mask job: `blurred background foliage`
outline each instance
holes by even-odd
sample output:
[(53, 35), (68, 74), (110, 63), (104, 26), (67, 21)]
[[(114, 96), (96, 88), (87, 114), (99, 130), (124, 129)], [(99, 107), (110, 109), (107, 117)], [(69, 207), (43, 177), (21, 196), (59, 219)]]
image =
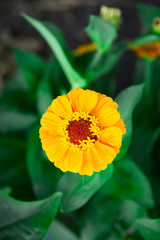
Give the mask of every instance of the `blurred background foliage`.
[[(42, 1), (0, 1), (1, 24), (2, 30), (0, 34), (1, 82), (0, 113), (0, 239), (5, 240), (29, 239), (62, 240), (126, 240), (133, 239), (160, 240), (160, 153), (159, 149), (160, 137), (160, 66), (159, 49), (160, 33), (154, 21), (160, 18), (160, 8), (156, 7), (132, 1), (77, 1), (70, 0), (60, 1)], [(121, 149), (113, 164), (110, 164), (106, 170), (88, 177), (84, 181), (79, 174), (63, 173), (49, 162), (41, 146), (39, 136), (40, 118), (55, 97), (77, 87), (89, 88), (115, 98), (115, 101), (120, 105), (118, 109), (126, 125), (127, 132), (124, 136)], [(122, 21), (118, 31), (113, 23), (99, 16), (99, 7), (103, 4), (113, 7), (119, 7), (122, 12)], [(91, 42), (93, 50), (79, 56), (75, 54), (74, 50), (79, 44)], [(22, 17), (19, 12), (25, 12)]]

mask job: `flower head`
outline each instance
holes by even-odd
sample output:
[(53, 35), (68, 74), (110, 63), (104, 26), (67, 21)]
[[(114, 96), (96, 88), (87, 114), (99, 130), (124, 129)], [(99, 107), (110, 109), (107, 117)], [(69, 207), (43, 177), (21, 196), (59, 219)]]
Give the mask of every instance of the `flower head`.
[(69, 171), (83, 175), (92, 175), (94, 171), (98, 172), (107, 168), (107, 165), (113, 161), (121, 146), (122, 136), (126, 132), (124, 122), (120, 117), (120, 113), (117, 111), (118, 105), (109, 97), (100, 94), (90, 90), (84, 90), (79, 88), (71, 91), (67, 95), (63, 95), (56, 98), (49, 107), (46, 112), (42, 117), (41, 122), (40, 135), (42, 146), (51, 162), (54, 162), (54, 165), (59, 168), (64, 172)]
[(131, 48), (133, 52), (137, 53), (136, 54), (139, 58), (143, 58), (152, 60), (155, 59), (160, 56), (160, 40), (159, 40), (149, 43), (141, 45), (138, 45)]

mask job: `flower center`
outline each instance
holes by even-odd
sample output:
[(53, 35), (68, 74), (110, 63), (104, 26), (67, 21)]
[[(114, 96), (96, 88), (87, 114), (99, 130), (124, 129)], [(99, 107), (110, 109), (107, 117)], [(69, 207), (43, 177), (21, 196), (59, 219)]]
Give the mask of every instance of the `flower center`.
[(97, 140), (97, 136), (96, 135), (92, 135), (94, 134), (91, 130), (91, 121), (89, 119), (85, 120), (82, 118), (78, 119), (80, 120), (76, 120), (70, 121), (68, 127), (66, 129), (68, 132), (68, 137), (70, 138), (70, 142), (76, 144), (80, 145), (81, 141), (86, 140), (89, 138), (92, 140)]
[(98, 140), (99, 136), (100, 128), (98, 125), (98, 122), (94, 115), (88, 115), (90, 114), (83, 112), (74, 112), (72, 116), (70, 116), (66, 121), (65, 119), (62, 126), (60, 126), (60, 132), (62, 137), (62, 141), (64, 144), (69, 143), (70, 147), (76, 149), (74, 150), (80, 149), (84, 150), (93, 146), (96, 140)]

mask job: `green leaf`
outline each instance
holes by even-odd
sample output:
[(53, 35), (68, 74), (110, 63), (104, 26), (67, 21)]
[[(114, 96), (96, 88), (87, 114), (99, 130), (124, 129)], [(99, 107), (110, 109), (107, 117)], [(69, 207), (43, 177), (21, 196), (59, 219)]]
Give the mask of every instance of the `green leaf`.
[(33, 190), (37, 198), (40, 199), (47, 197), (53, 193), (55, 189), (56, 183), (59, 176), (60, 171), (54, 168), (53, 164), (49, 160), (45, 161), (42, 154), (42, 148), (41, 143), (39, 137), (39, 130), (39, 126), (35, 128), (31, 134), (27, 147), (27, 163), (29, 174), (32, 184)]
[(18, 91), (26, 91), (28, 90), (28, 86), (26, 81), (22, 73), (18, 70), (15, 74), (12, 75), (14, 76), (8, 77), (10, 78), (6, 80), (4, 86), (3, 84), (2, 92), (2, 96), (6, 95), (8, 93)]
[(62, 194), (60, 193), (55, 193), (50, 197), (46, 199), (40, 201), (30, 202), (22, 202), (14, 199), (5, 195), (7, 194), (0, 193), (0, 213), (1, 211), (0, 218), (0, 239), (15, 240), (19, 239), (28, 240), (39, 240), (44, 238), (48, 230), (50, 225), (54, 219), (56, 215), (61, 198)]
[(145, 206), (137, 204), (136, 202), (129, 200), (124, 200), (121, 205), (119, 209), (119, 214), (118, 218), (128, 226), (126, 227), (132, 227), (132, 229), (134, 224), (135, 226), (135, 221), (139, 218), (144, 218), (148, 217), (147, 210), (146, 211)]
[(159, 240), (160, 238), (160, 219), (138, 219), (136, 222), (137, 228), (145, 240)]
[[(9, 136), (0, 136), (0, 183), (1, 186), (11, 185), (23, 184), (23, 180), (24, 174), (25, 176), (25, 181), (26, 179), (26, 174), (25, 175), (24, 171), (25, 162), (21, 160), (24, 158), (25, 148), (25, 141), (22, 140), (15, 137)], [(19, 181), (19, 177), (20, 178), (22, 177), (21, 181)]]
[(51, 104), (53, 99), (53, 95), (51, 90), (51, 86), (49, 82), (50, 81), (46, 81), (49, 80), (45, 78), (43, 79), (42, 80), (42, 81), (39, 86), (36, 94), (37, 98), (37, 105), (38, 111), (40, 116), (44, 114), (47, 109)]
[(109, 49), (115, 39), (116, 39), (117, 35), (116, 29), (108, 22), (100, 17), (91, 15), (93, 16), (90, 16), (90, 21), (88, 26), (85, 30), (91, 39), (91, 40), (97, 44), (99, 50), (101, 51), (105, 51)]
[(46, 70), (45, 68), (44, 76), (43, 76), (36, 93), (37, 103), (37, 108), (40, 115), (40, 116), (44, 114), (47, 108), (48, 108), (51, 103), (53, 99), (53, 95), (51, 83), (51, 67), (54, 68), (52, 64), (51, 63), (53, 62), (49, 62), (47, 65)]
[(0, 116), (1, 114), (0, 121), (0, 132), (6, 132), (19, 131), (24, 130), (30, 127), (36, 123), (37, 119), (37, 118), (34, 114), (30, 113), (21, 112), (17, 110), (8, 109), (2, 108), (0, 108)]
[(138, 46), (150, 43), (157, 41), (159, 41), (160, 39), (160, 35), (153, 33), (148, 33), (146, 34), (141, 36), (137, 38), (129, 45), (127, 46), (130, 48), (137, 46)]
[(141, 23), (149, 29), (151, 30), (152, 26), (152, 22), (156, 17), (160, 17), (160, 10), (159, 8), (148, 4), (144, 4), (140, 3), (139, 5), (138, 3), (138, 8), (139, 16)]
[(122, 148), (121, 146), (120, 152), (117, 156), (116, 159), (120, 159), (121, 158), (125, 155), (128, 150), (130, 144), (132, 133), (132, 115), (134, 110), (136, 106), (139, 102), (142, 96), (143, 92), (144, 85), (142, 84), (138, 85), (136, 85), (128, 88), (122, 91), (119, 95), (115, 100), (118, 104), (118, 111), (119, 111), (124, 122), (126, 126), (126, 131), (127, 131), (125, 135), (123, 135), (122, 144)]
[(115, 170), (112, 177), (107, 184), (103, 187), (102, 191), (117, 197), (120, 198), (130, 199), (135, 201), (149, 208), (151, 208), (154, 206), (154, 202), (153, 198), (152, 191), (150, 184), (148, 180), (141, 170), (135, 165), (133, 161), (128, 160), (124, 159), (115, 163)]
[(33, 26), (37, 29), (47, 42), (53, 51), (63, 70), (67, 77), (70, 84), (72, 88), (83, 87), (86, 85), (86, 80), (80, 76), (78, 72), (73, 68), (71, 64), (68, 60), (59, 42), (55, 36), (55, 34), (50, 29), (46, 23), (39, 21), (30, 17), (25, 14), (22, 14), (25, 19)]
[(14, 48), (13, 53), (18, 66), (24, 75), (25, 78), (29, 88), (32, 90), (33, 90), (36, 88), (37, 84), (38, 83), (45, 68), (46, 63), (38, 56), (35, 54), (31, 52), (26, 51), (16, 48)]
[(108, 181), (108, 180), (112, 175), (113, 171), (113, 167), (112, 164), (109, 164), (106, 170), (96, 173), (89, 177), (86, 176), (85, 182), (83, 179), (79, 174), (70, 173), (66, 173), (60, 180), (59, 184), (58, 185), (58, 190), (64, 193), (64, 194), (61, 205), (61, 211), (64, 212), (70, 212), (81, 207), (99, 190), (104, 183)]
[(45, 238), (45, 240), (63, 240), (61, 239), (70, 240), (78, 240), (77, 236), (70, 230), (64, 225), (60, 222), (58, 221), (54, 221), (50, 227), (47, 234)]
[(18, 138), (11, 136), (0, 136), (0, 153), (1, 159), (2, 159), (6, 157), (10, 154), (12, 154), (17, 150), (23, 149), (24, 151), (25, 145), (25, 141), (19, 138)]

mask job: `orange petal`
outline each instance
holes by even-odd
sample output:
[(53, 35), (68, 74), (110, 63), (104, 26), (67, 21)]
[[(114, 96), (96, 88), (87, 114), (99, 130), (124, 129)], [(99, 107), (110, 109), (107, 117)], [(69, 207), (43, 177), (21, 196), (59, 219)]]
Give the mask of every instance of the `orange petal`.
[(46, 111), (46, 112), (50, 112), (53, 113), (51, 105), (50, 105)]
[(73, 113), (70, 102), (69, 101), (66, 95), (63, 95), (58, 97), (54, 100), (53, 100), (51, 105), (52, 107), (52, 111), (57, 115), (63, 118), (65, 118), (72, 114)]
[(60, 136), (53, 136), (49, 138), (45, 137), (47, 138), (42, 138), (41, 140), (42, 144), (42, 148), (45, 150), (46, 150), (48, 146), (52, 145), (58, 142), (60, 145)]
[(101, 97), (101, 98), (100, 102), (99, 100), (96, 106), (95, 107), (92, 112), (95, 114), (96, 114), (100, 113), (98, 112), (106, 108), (116, 108), (116, 109), (118, 108), (118, 104), (115, 102), (114, 102), (112, 98), (105, 96), (106, 97)]
[(79, 97), (84, 91), (84, 90), (80, 88), (76, 88), (78, 89), (71, 90), (67, 95), (68, 98), (74, 111), (78, 111), (80, 108)]
[(67, 167), (64, 165), (64, 161), (66, 161), (68, 159), (69, 155), (69, 150), (67, 150), (64, 155), (60, 160), (55, 162), (54, 165), (58, 168), (62, 170), (64, 172), (68, 171)]
[(67, 150), (69, 146), (65, 146), (63, 145), (59, 142), (54, 142), (54, 143), (47, 146), (45, 150), (46, 152), (46, 154), (51, 162), (55, 162), (60, 160), (63, 157)]
[(94, 171), (97, 172), (98, 172), (107, 168), (107, 163), (102, 160), (99, 155), (96, 148), (94, 147), (90, 149), (91, 158)]
[(116, 155), (116, 153), (114, 149), (113, 148), (106, 145), (102, 143), (98, 142), (95, 144), (95, 145), (97, 152), (100, 157), (103, 161), (107, 163), (111, 163), (114, 159)]
[(53, 123), (58, 125), (62, 120), (61, 118), (52, 112), (47, 112), (43, 114), (42, 119), (44, 119), (52, 121)]
[(65, 163), (68, 169), (68, 171), (74, 172), (75, 173), (79, 172), (80, 168), (81, 170), (83, 155), (83, 151), (81, 150), (73, 151), (71, 148), (70, 153), (70, 155), (67, 160), (66, 163)]
[(54, 139), (56, 137), (60, 137), (60, 135), (58, 131), (54, 129), (54, 130), (43, 128), (45, 127), (41, 127), (39, 131), (40, 137), (41, 140), (46, 139)]
[(91, 159), (91, 155), (89, 150), (85, 150), (83, 153), (83, 161), (82, 166), (79, 172), (81, 175), (86, 175), (90, 176), (92, 175), (94, 170), (93, 167)]
[(116, 153), (119, 153), (121, 145), (119, 146), (113, 146), (113, 150), (114, 149)]
[(81, 150), (73, 151), (72, 149), (68, 149), (68, 150), (61, 160), (57, 162), (56, 161), (55, 166), (59, 168), (63, 171), (65, 172), (66, 171), (70, 171), (75, 173), (79, 172), (80, 168), (81, 170), (83, 156), (83, 152)]
[(100, 141), (105, 142), (103, 143), (108, 143), (110, 145), (115, 146), (120, 144), (122, 140), (122, 132), (119, 128), (115, 127), (108, 127), (110, 128), (106, 128), (103, 130), (102, 131), (99, 136), (100, 136)]
[(124, 122), (122, 119), (118, 119), (120, 120), (113, 126), (120, 128), (122, 132), (122, 134), (125, 134), (126, 132), (126, 130)]
[(78, 111), (91, 112), (92, 110), (95, 106), (97, 102), (98, 98), (98, 96), (96, 92), (95, 91), (87, 90), (83, 90), (78, 88), (78, 89), (73, 90), (68, 93), (68, 97), (72, 105), (74, 111)]
[(103, 127), (107, 127), (112, 126), (117, 123), (120, 118), (120, 113), (114, 108), (104, 108), (103, 110), (99, 111), (98, 119), (101, 126)]

